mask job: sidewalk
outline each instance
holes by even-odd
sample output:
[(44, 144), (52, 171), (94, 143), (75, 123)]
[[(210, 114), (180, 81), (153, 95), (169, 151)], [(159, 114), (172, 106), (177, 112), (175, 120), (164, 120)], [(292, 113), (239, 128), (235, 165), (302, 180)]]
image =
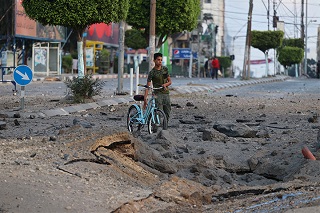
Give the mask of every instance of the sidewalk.
[[(291, 77), (286, 76), (276, 76), (267, 78), (257, 79), (244, 80), (231, 78), (221, 78), (218, 80), (195, 78), (176, 78), (172, 77), (173, 81), (176, 80), (175, 84), (173, 84), (177, 86), (171, 86), (170, 95), (183, 94), (187, 94), (201, 92), (213, 92), (224, 89), (249, 85), (257, 84), (280, 81), (283, 81)], [(123, 104), (128, 104), (134, 101), (132, 96), (128, 95), (114, 95), (109, 97), (106, 99), (100, 100), (92, 103), (78, 104), (66, 107), (57, 108), (55, 109), (43, 110), (36, 112), (20, 113), (25, 115), (22, 117), (28, 117), (31, 115), (38, 117), (49, 117), (56, 116), (69, 115), (73, 113), (102, 107), (118, 105)], [(76, 75), (64, 75), (57, 77), (34, 77), (33, 81), (59, 81), (64, 80), (67, 78), (72, 78)], [(117, 75), (94, 75), (95, 78), (106, 79), (112, 79), (117, 78)], [(146, 82), (146, 75), (140, 75), (140, 78), (144, 78), (142, 82)]]

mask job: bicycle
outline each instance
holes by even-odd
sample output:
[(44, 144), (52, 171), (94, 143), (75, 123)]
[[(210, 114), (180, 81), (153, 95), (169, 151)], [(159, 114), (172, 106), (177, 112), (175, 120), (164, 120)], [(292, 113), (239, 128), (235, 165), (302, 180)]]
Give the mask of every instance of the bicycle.
[[(131, 105), (128, 111), (127, 116), (127, 127), (129, 131), (129, 132), (133, 133), (138, 131), (139, 133), (142, 127), (147, 124), (149, 134), (156, 133), (159, 129), (160, 128), (164, 129), (164, 130), (168, 128), (168, 123), (166, 115), (163, 110), (156, 107), (155, 99), (155, 95), (154, 91), (157, 90), (161, 89), (164, 87), (154, 88), (150, 87), (146, 85), (143, 85), (139, 84), (138, 86), (144, 87), (146, 89), (151, 89), (152, 93), (151, 98), (149, 99), (145, 110), (142, 110), (140, 105), (136, 104)], [(144, 100), (144, 95), (135, 95), (134, 98), (135, 101), (140, 101), (140, 102)]]

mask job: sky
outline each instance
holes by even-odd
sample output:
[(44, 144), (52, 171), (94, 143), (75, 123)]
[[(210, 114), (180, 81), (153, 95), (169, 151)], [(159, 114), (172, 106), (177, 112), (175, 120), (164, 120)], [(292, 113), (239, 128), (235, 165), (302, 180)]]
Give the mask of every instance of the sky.
[[(225, 21), (228, 33), (229, 36), (234, 37), (234, 52), (236, 59), (233, 63), (242, 69), (245, 49), (245, 39), (247, 28), (247, 20), (249, 9), (249, 1), (239, 0), (225, 0), (226, 7), (225, 8)], [(285, 25), (285, 38), (296, 38), (300, 37), (301, 15), (301, 0), (269, 0), (269, 9), (270, 13), (269, 20), (269, 29), (273, 30), (272, 18), (275, 10), (280, 21), (284, 21)], [(307, 45), (310, 50), (307, 54), (307, 58), (312, 58), (316, 60), (317, 30), (318, 26), (320, 26), (320, 0), (304, 0), (304, 9), (305, 15), (303, 19), (304, 25), (306, 22), (306, 14), (307, 16), (307, 38), (308, 36)], [(253, 0), (252, 30), (259, 30), (263, 31), (268, 30), (268, 20), (267, 16), (268, 6), (268, 0)], [(257, 60), (264, 59), (264, 54), (260, 51), (254, 48), (251, 48), (251, 60)], [(269, 51), (269, 57), (274, 58), (274, 51)], [(306, 5), (307, 1), (308, 8), (307, 12), (305, 11)], [(231, 54), (233, 48), (231, 46)]]

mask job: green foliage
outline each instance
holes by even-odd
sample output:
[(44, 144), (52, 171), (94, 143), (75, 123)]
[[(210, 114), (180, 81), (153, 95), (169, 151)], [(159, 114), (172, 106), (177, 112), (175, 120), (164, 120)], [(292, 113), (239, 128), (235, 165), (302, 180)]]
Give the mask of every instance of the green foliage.
[(282, 44), (284, 33), (281, 31), (252, 31), (251, 33), (252, 43), (251, 41), (251, 46), (258, 49), (264, 53), (268, 50), (270, 49), (274, 49), (280, 47)]
[[(197, 27), (197, 21), (200, 14), (201, 9), (200, 0), (156, 0), (156, 35), (160, 37), (159, 42), (157, 46), (160, 47), (165, 40), (166, 36), (169, 36), (175, 33), (181, 32), (185, 30), (191, 31)], [(130, 25), (135, 29), (144, 29), (144, 37), (149, 39), (150, 19), (150, 1), (142, 0), (130, 0), (130, 5), (129, 12), (126, 22)]]
[(294, 64), (300, 64), (304, 56), (304, 52), (303, 49), (297, 47), (293, 47), (287, 46), (285, 47), (283, 47), (279, 53), (278, 60), (282, 66), (283, 65), (285, 68), (289, 67)]
[(108, 60), (110, 56), (110, 52), (106, 49), (102, 49), (100, 53), (100, 61), (108, 61)]
[(62, 68), (66, 71), (64, 72), (69, 72), (72, 68), (73, 59), (71, 55), (66, 55), (62, 57)]
[(222, 57), (217, 57), (219, 61), (221, 67), (225, 69), (223, 70), (225, 70), (231, 66), (232, 62), (230, 58), (231, 57), (224, 56), (220, 56)]
[(71, 55), (73, 59), (78, 59), (78, 53), (76, 52), (72, 52)]
[(137, 50), (138, 49), (144, 49), (148, 47), (148, 44), (146, 39), (144, 38), (142, 33), (141, 30), (134, 29), (130, 29), (125, 32), (125, 45), (130, 48)]
[(303, 50), (304, 46), (304, 42), (303, 39), (299, 38), (294, 38), (296, 39), (284, 39), (283, 42), (282, 46), (288, 46), (302, 48)]
[(102, 90), (105, 83), (100, 79), (94, 79), (93, 80), (92, 75), (86, 75), (83, 77), (79, 77), (72, 79), (68, 79), (64, 81), (64, 82), (68, 88), (70, 88), (73, 95), (73, 99), (75, 103), (81, 103), (85, 102), (86, 99), (91, 99), (93, 96), (101, 94), (101, 90)]
[(52, 1), (52, 2), (44, 0), (24, 0), (22, 3), (26, 13), (30, 18), (36, 20), (44, 25), (59, 25), (71, 28), (78, 32), (78, 36), (82, 38), (82, 32), (89, 26), (96, 23), (103, 23), (118, 22), (126, 19), (127, 14), (129, 6), (129, 0), (59, 0)]

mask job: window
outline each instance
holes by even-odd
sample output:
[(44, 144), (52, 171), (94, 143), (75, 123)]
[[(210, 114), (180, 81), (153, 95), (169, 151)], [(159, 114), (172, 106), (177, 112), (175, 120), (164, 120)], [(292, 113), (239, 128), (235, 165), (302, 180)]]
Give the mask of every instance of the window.
[(211, 0), (205, 0), (204, 3), (211, 3)]

